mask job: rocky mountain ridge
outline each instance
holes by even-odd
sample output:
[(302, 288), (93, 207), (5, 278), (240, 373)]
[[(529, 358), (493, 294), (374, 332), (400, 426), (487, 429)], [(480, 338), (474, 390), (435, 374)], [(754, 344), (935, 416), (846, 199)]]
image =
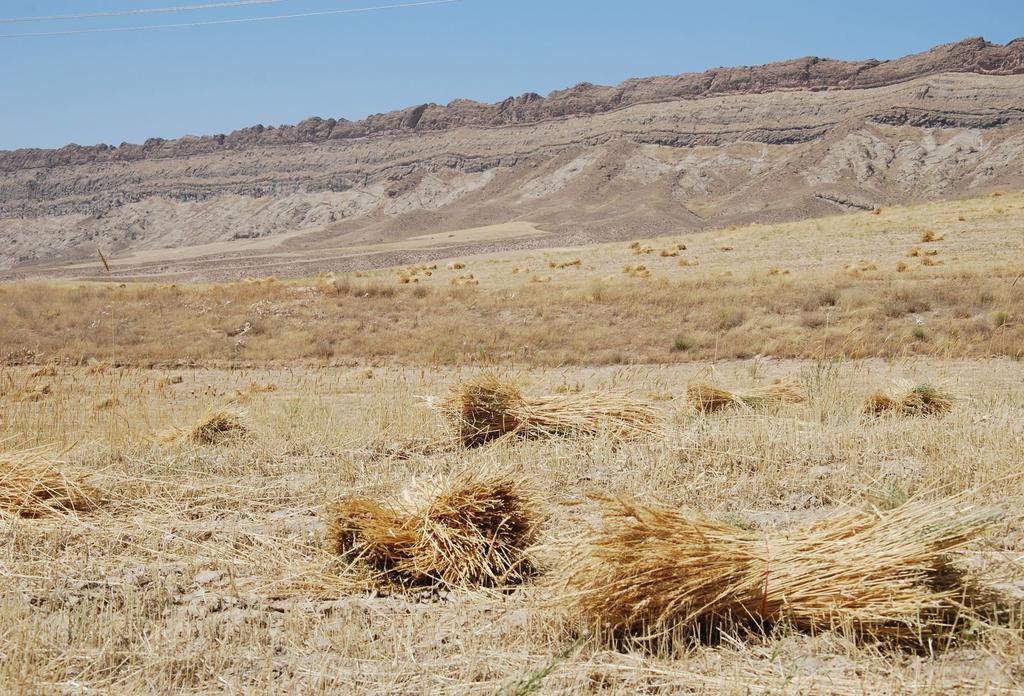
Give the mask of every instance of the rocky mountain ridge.
[(100, 161), (130, 161), (151, 157), (173, 157), (255, 145), (283, 145), (375, 136), (414, 130), (444, 130), (466, 126), (487, 127), (537, 123), (549, 119), (607, 112), (639, 104), (740, 94), (758, 94), (788, 90), (873, 89), (945, 72), (961, 72), (988, 75), (1024, 75), (1024, 36), (1001, 46), (977, 37), (937, 47), (926, 52), (890, 61), (846, 61), (809, 57), (752, 67), (716, 68), (700, 73), (631, 79), (613, 87), (584, 83), (543, 96), (531, 92), (490, 105), (470, 100), (456, 100), (446, 105), (424, 104), (359, 120), (309, 118), (293, 126), (267, 127), (260, 125), (214, 136), (188, 136), (174, 140), (154, 138), (140, 144), (82, 146), (71, 145), (55, 150), (31, 149), (0, 151), (0, 172), (33, 167), (44, 167)]
[(459, 100), (444, 106), (427, 104), (358, 121), (311, 118), (295, 126), (247, 128), (227, 135), (149, 141), (141, 144), (0, 152), (0, 234), (11, 241), (0, 252), (0, 268), (77, 258), (99, 244), (115, 252), (242, 240), (292, 232), (286, 246), (307, 251), (397, 240), (416, 234), (527, 219), (552, 232), (552, 239), (601, 240), (759, 220), (774, 221), (1024, 185), (1024, 38), (1001, 45), (970, 39), (897, 60), (853, 62), (806, 58), (756, 67), (715, 69), (702, 73), (629, 80), (613, 88), (584, 84), (541, 97), (532, 93), (491, 105)]

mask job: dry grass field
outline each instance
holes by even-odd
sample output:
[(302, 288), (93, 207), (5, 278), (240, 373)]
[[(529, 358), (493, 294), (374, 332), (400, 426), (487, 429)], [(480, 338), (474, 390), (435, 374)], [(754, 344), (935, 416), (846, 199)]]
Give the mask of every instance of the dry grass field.
[(0, 357), (8, 364), (102, 360), (130, 366), (380, 365), (393, 364), (435, 366), (493, 364), (535, 366), (640, 364), (768, 356), (797, 358), (930, 356), (943, 358), (1023, 355), (1024, 193), (965, 200), (779, 225), (753, 227), (583, 248), (462, 258), (444, 262), (300, 280), (265, 279), (225, 285), (82, 283), (0, 285)]
[[(333, 278), (249, 282), (228, 286), (0, 285), (0, 531), (0, 692), (19, 694), (137, 693), (612, 694), (655, 693), (1015, 693), (1024, 689), (1024, 336), (1018, 320), (1024, 307), (1024, 194), (1009, 195), (771, 227), (748, 228), (602, 247), (476, 258)], [(932, 633), (929, 610), (899, 617), (923, 628), (910, 643), (875, 640), (838, 614), (810, 628), (797, 616), (808, 592), (775, 593), (785, 615), (764, 624), (739, 617), (705, 626), (610, 632), (585, 611), (578, 583), (566, 582), (603, 505), (602, 496), (699, 514), (753, 540), (754, 610), (806, 559), (818, 594), (843, 586), (839, 604), (862, 591), (828, 572), (831, 557), (797, 556), (784, 572), (777, 547), (855, 510), (881, 521), (912, 504), (985, 516), (985, 528), (958, 541), (941, 573), (963, 581), (946, 629)], [(459, 581), (401, 583), (401, 562), (378, 569), (338, 551), (337, 502), (359, 499), (364, 511), (391, 500), (414, 519), (385, 543), (439, 522), (423, 509), (434, 484), (479, 473), (500, 473), (528, 493), (530, 571), (497, 577), (455, 573)], [(474, 448), (459, 445), (441, 407), (450, 390), (495, 365), (520, 373), (527, 395), (544, 395), (582, 419), (548, 428), (539, 439), (502, 438)], [(864, 414), (864, 402), (878, 391), (892, 393), (925, 384), (953, 398), (944, 413), (920, 408)], [(634, 434), (582, 427), (630, 404), (649, 406), (654, 417)], [(741, 395), (701, 413), (687, 392), (696, 382), (719, 385)], [(642, 595), (649, 590), (619, 574), (614, 557), (588, 575), (600, 587), (604, 571)], [(764, 400), (779, 381), (802, 399)], [(900, 542), (943, 531), (909, 524)], [(838, 539), (834, 559), (857, 553), (853, 541)], [(864, 572), (896, 563), (880, 555)], [(654, 562), (672, 570), (671, 552)], [(623, 558), (647, 548), (641, 539)]]

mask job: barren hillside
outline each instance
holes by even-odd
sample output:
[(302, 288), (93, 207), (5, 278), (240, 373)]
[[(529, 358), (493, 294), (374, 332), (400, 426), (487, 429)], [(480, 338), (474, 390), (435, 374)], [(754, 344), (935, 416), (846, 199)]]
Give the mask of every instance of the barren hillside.
[[(417, 257), (395, 256), (405, 239), (425, 234), (526, 220), (549, 234), (520, 236), (516, 241), (478, 235), (455, 239), (461, 253), (472, 247), (556, 245), (647, 236), (751, 222), (771, 222), (1024, 187), (1024, 38), (1000, 47), (977, 37), (897, 60), (852, 62), (807, 58), (759, 67), (716, 69), (704, 73), (630, 80), (612, 88), (584, 84), (543, 97), (532, 93), (491, 105), (459, 100), (444, 106), (428, 104), (359, 121), (310, 119), (292, 127), (243, 129), (232, 134), (145, 143), (0, 153), (0, 267), (9, 276), (68, 273), (59, 267), (103, 247), (114, 258), (149, 252), (140, 275), (195, 273), (194, 277), (215, 277), (225, 254), (238, 259), (226, 276), (241, 276), (265, 266), (268, 254), (287, 270), (302, 272), (345, 266), (384, 265)], [(210, 244), (184, 255), (181, 248)]]

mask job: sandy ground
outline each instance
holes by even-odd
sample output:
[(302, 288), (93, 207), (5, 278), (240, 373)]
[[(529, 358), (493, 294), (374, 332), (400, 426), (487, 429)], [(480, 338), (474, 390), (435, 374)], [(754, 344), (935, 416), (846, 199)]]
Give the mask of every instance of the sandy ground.
[(453, 257), (550, 246), (554, 244), (553, 237), (530, 222), (518, 221), (501, 224), (414, 236), (404, 240), (306, 251), (290, 245), (313, 233), (308, 231), (292, 232), (254, 240), (236, 240), (167, 249), (152, 249), (107, 256), (110, 273), (106, 272), (99, 259), (86, 262), (51, 265), (43, 264), (0, 273), (0, 280), (54, 279), (227, 281), (252, 276), (263, 277), (274, 275), (285, 277), (309, 275), (324, 271), (363, 270)]

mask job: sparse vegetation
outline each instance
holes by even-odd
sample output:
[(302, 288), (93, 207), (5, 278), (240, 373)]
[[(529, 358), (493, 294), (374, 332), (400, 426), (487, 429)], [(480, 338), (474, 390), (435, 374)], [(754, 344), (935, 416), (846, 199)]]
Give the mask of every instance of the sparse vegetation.
[[(1022, 271), (1019, 229), (1023, 196), (1015, 195), (888, 210), (882, 221), (865, 215), (737, 230), (744, 243), (730, 255), (713, 253), (715, 233), (695, 234), (686, 242), (691, 256), (674, 263), (637, 264), (621, 243), (584, 249), (567, 260), (582, 262), (572, 273), (510, 273), (511, 268), (541, 268), (545, 254), (527, 253), (473, 264), (473, 272), (432, 272), (433, 263), (402, 266), (419, 281), (400, 284), (392, 270), (323, 275), (313, 279), (211, 285), (128, 284), (124, 287), (96, 284), (10, 284), (0, 287), (0, 325), (4, 326), (2, 356), (7, 364), (64, 365), (93, 361), (100, 365), (266, 365), (281, 361), (309, 364), (348, 364), (361, 361), (429, 365), (454, 365), (478, 363), (481, 345), (490, 358), (512, 359), (528, 354), (531, 365), (604, 364), (617, 354), (630, 362), (676, 361), (664, 347), (664, 336), (674, 336), (682, 318), (712, 335), (695, 334), (687, 358), (705, 360), (768, 354), (779, 357), (900, 357), (909, 354), (948, 357), (1013, 356), (1024, 352), (1024, 326), (1012, 322), (991, 333), (980, 333), (978, 318), (999, 310), (1012, 317), (1024, 308), (1024, 297), (1013, 284)], [(877, 223), (886, 236), (928, 228), (941, 235), (963, 207), (972, 208), (971, 232), (946, 236), (940, 257), (917, 256), (923, 263), (896, 271), (907, 246), (881, 246), (852, 232)], [(928, 341), (907, 341), (902, 316), (928, 311)], [(747, 325), (720, 328), (720, 315), (738, 307), (757, 319), (757, 331), (746, 331)], [(808, 322), (805, 313), (832, 306), (827, 323)], [(780, 271), (747, 273), (769, 255)], [(819, 246), (828, 250), (832, 263), (806, 263)], [(1007, 214), (996, 217), (991, 200), (1006, 201)], [(592, 302), (594, 283), (601, 283), (601, 302)], [(680, 242), (666, 237), (657, 247), (671, 248)], [(117, 318), (109, 319), (108, 309), (116, 299)], [(620, 283), (625, 275), (645, 283)]]

